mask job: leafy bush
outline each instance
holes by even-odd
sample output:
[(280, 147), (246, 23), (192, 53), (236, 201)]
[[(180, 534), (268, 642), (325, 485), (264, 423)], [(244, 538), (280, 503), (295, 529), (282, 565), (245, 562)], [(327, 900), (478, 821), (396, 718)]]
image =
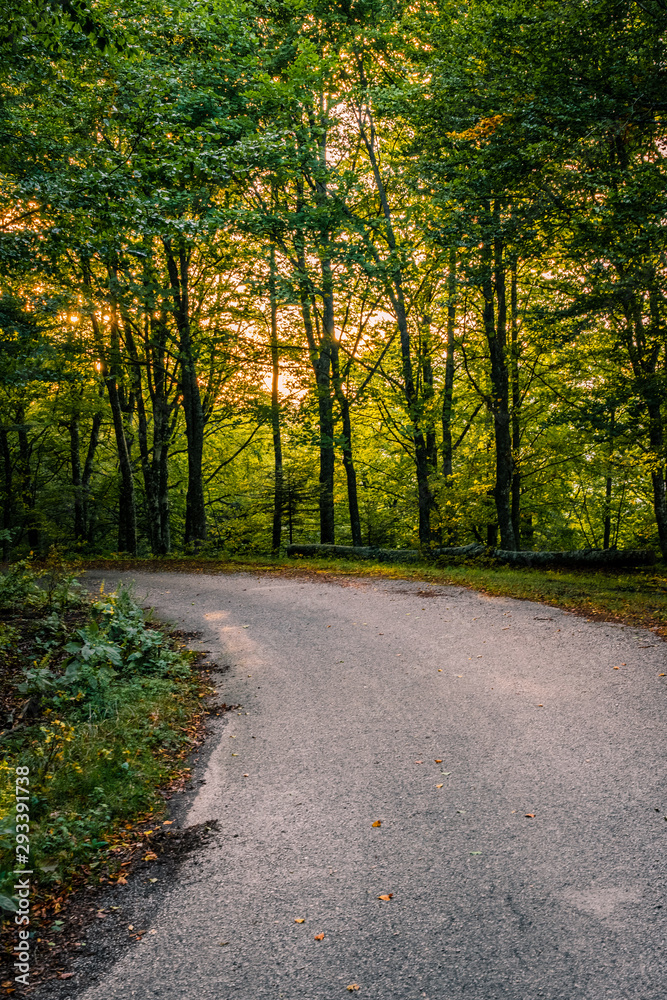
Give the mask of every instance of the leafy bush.
[[(24, 679), (19, 686), (21, 693), (31, 696), (47, 697), (58, 712), (78, 717), (103, 717), (117, 710), (118, 697), (117, 682), (137, 676), (172, 677), (187, 677), (190, 672), (187, 654), (170, 649), (163, 633), (146, 627), (144, 612), (136, 602), (130, 588), (121, 586), (117, 591), (90, 605), (90, 620), (83, 628), (75, 629), (74, 638), (62, 645), (63, 623), (55, 611), (48, 616), (35, 644), (47, 651), (40, 662), (24, 670)], [(59, 647), (70, 656), (55, 667), (52, 661)]]

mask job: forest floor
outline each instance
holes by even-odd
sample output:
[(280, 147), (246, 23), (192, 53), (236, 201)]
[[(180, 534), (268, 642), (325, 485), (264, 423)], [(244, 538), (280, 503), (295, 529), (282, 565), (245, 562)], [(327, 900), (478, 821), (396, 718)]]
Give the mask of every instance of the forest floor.
[(298, 578), (363, 577), (416, 580), (443, 585), (461, 586), (490, 595), (538, 601), (591, 619), (648, 628), (667, 641), (667, 569), (663, 566), (621, 573), (600, 571), (550, 570), (471, 565), (436, 567), (429, 565), (390, 565), (386, 563), (319, 558), (299, 559), (261, 557), (193, 558), (176, 556), (159, 559), (121, 558), (85, 560), (88, 569), (131, 570), (143, 572), (162, 572), (219, 573), (250, 572)]
[(193, 766), (190, 798), (173, 815), (185, 829), (210, 828), (208, 843), (185, 858), (176, 871), (155, 869), (152, 880), (141, 874), (106, 890), (100, 920), (78, 939), (85, 944), (65, 975), (39, 988), (33, 1000), (221, 1000), (270, 1000), (358, 995), (373, 1000), (569, 1000), (578, 995), (590, 1000), (663, 1000), (666, 968), (664, 891), (667, 818), (664, 777), (665, 646), (647, 629), (588, 619), (554, 608), (421, 579), (410, 569), (372, 576), (313, 566), (232, 572), (87, 571), (82, 580), (91, 590), (133, 581), (137, 600), (192, 637), (190, 644), (219, 664), (212, 676), (220, 697), (238, 708), (217, 720), (215, 733)]

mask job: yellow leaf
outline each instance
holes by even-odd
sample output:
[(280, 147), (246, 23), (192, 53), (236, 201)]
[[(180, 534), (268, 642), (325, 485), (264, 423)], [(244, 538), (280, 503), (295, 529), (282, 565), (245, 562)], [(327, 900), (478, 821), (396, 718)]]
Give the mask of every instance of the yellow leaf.
[(441, 763), (443, 762), (442, 759), (435, 759), (434, 763)]
[(314, 936), (314, 940), (319, 941), (323, 940), (325, 936), (323, 932)]
[(535, 814), (525, 814), (525, 818), (535, 818)]
[(440, 784), (436, 785), (437, 790), (438, 789), (441, 789), (443, 786), (443, 784)]
[(394, 894), (392, 893), (388, 893), (390, 894), (384, 894), (380, 895), (377, 897), (379, 900), (388, 901), (392, 899)]
[(298, 924), (302, 924), (305, 922), (305, 918), (296, 918), (295, 917), (294, 922)]
[(375, 821), (371, 824), (372, 827), (377, 828), (381, 827), (381, 821), (379, 820)]
[(358, 991), (360, 988), (358, 984), (354, 983), (351, 984), (347, 986), (347, 991)]

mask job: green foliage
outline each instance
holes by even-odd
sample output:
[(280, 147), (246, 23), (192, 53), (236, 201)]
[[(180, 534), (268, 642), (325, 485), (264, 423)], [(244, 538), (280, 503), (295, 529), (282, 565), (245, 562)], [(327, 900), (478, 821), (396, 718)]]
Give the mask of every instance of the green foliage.
[[(3, 280), (0, 290), (0, 540), (5, 558), (45, 552), (53, 541), (71, 553), (270, 552), (274, 509), (282, 520), (282, 541), (319, 541), (323, 506), (334, 504), (337, 541), (351, 543), (356, 503), (362, 540), (391, 547), (419, 544), (426, 509), (430, 542), (485, 540), (498, 525), (503, 454), (517, 543), (525, 547), (648, 546), (667, 552), (667, 352), (665, 312), (665, 11), (656, 3), (449, 3), (418, 6), (386, 0), (358, 5), (215, 3), (207, 5), (14, 5), (4, 39), (0, 128)], [(159, 658), (146, 638), (130, 651), (150, 674)], [(284, 492), (276, 492), (276, 427), (281, 434)], [(97, 648), (93, 632), (81, 646)]]
[[(191, 674), (189, 653), (174, 648), (161, 630), (147, 627), (146, 617), (127, 587), (88, 603), (72, 586), (71, 574), (56, 565), (37, 572), (26, 561), (0, 576), (0, 591), (5, 595), (4, 612), (12, 616), (1, 636), (8, 650), (31, 640), (33, 652), (32, 664), (24, 668), (17, 689), (35, 708), (26, 725), (4, 732), (0, 767), (0, 894), (11, 897), (15, 823), (13, 808), (14, 767), (17, 761), (30, 768), (31, 861), (42, 889), (69, 879), (74, 870), (83, 868), (93, 878), (109, 864), (104, 851), (115, 825), (146, 810), (160, 809), (157, 788), (173, 776), (174, 756), (188, 742), (182, 729), (197, 707), (197, 683)], [(0, 903), (11, 910), (11, 898)]]

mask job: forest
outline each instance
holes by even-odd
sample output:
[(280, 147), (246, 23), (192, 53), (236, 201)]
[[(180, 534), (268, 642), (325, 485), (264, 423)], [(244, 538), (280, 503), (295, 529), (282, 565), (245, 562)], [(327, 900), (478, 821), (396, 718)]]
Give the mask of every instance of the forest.
[(508, 550), (648, 548), (667, 558), (667, 68), (665, 0), (420, 0), (149, 0), (20, 0), (5, 6), (0, 44), (0, 495), (4, 560), (59, 547), (68, 552), (135, 555), (280, 553), (291, 542), (429, 549), (475, 542)]

